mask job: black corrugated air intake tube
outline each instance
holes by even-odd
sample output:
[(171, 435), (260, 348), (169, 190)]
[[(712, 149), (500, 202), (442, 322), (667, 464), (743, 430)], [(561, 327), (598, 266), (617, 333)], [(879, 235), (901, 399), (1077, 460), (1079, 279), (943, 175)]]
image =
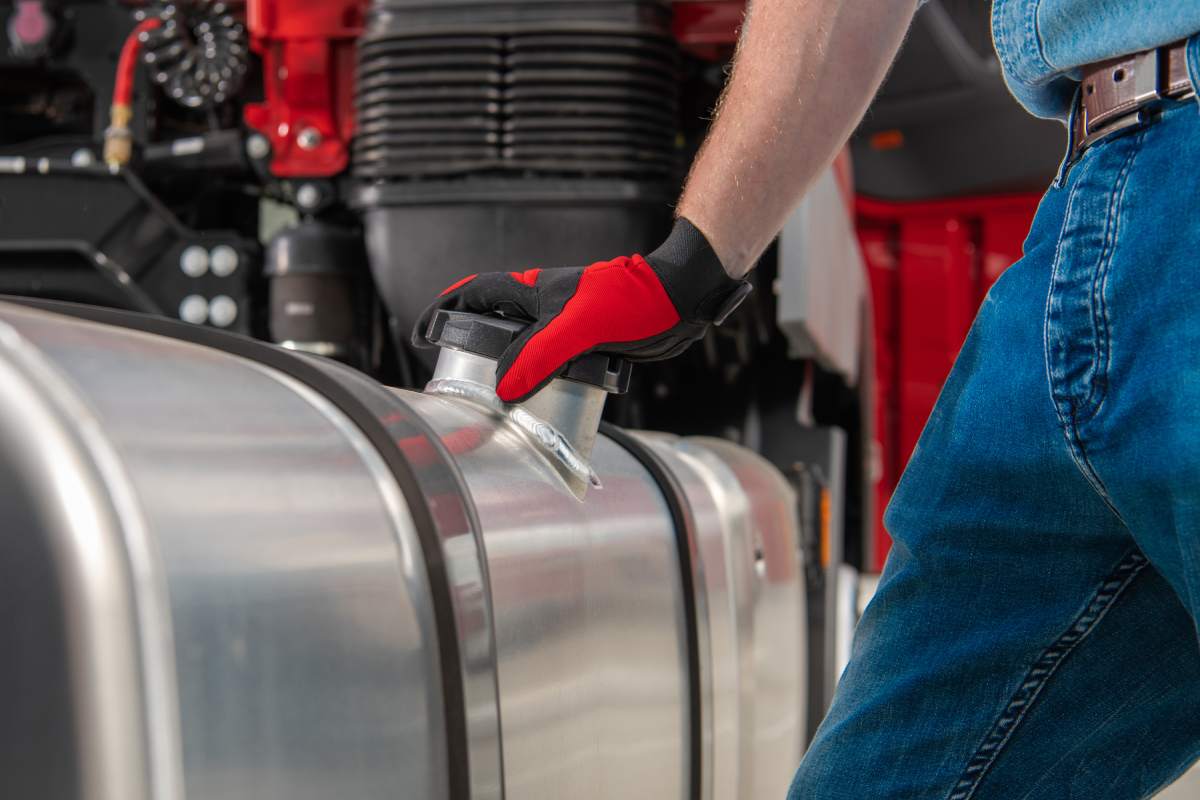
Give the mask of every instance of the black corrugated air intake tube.
[(356, 203), (364, 215), (368, 249), (375, 280), (399, 329), (406, 330), (436, 293), (460, 276), (478, 271), (581, 264), (632, 252), (644, 252), (658, 244), (670, 223), (670, 202), (678, 182), (677, 133), (678, 49), (670, 33), (670, 4), (656, 0), (375, 0), (359, 43), (358, 124), (352, 170), (360, 183)]

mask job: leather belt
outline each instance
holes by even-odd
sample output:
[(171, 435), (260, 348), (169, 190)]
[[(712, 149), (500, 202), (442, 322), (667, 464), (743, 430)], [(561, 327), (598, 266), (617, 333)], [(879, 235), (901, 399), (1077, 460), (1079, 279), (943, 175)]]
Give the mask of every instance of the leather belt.
[(1130, 127), (1142, 121), (1146, 107), (1164, 98), (1185, 99), (1195, 94), (1189, 77), (1186, 60), (1186, 40), (1174, 44), (1096, 63), (1083, 68), (1079, 104), (1075, 116), (1071, 161), (1075, 160), (1085, 149), (1107, 135)]

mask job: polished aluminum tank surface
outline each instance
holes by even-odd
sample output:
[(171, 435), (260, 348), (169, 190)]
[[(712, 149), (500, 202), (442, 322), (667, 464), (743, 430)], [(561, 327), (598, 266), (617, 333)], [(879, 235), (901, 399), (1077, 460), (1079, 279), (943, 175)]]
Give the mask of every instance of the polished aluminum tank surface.
[(728, 442), (597, 429), (605, 392), (595, 386), (559, 379), (522, 406), (504, 406), (494, 397), (494, 363), (473, 353), (444, 349), (433, 381), (424, 393), (388, 389), (340, 364), (181, 324), (78, 306), (0, 303), (0, 497), (4, 508), (0, 584), (14, 612), (0, 618), (8, 712), (0, 723), (0, 771), (12, 796), (73, 797), (91, 800), (305, 800), (309, 798), (677, 798), (686, 799), (782, 797), (803, 749), (806, 675), (804, 584), (794, 495), (783, 477), (757, 456)]

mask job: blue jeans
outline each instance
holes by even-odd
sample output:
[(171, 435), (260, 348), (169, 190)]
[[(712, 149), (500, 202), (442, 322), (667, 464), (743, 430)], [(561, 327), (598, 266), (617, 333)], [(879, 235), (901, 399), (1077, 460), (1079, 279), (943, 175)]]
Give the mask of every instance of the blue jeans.
[(797, 773), (789, 797), (821, 800), (1142, 798), (1151, 796), (1200, 757), (1200, 658), (1196, 626), (1200, 605), (1200, 116), (1195, 102), (1171, 103), (1157, 121), (1093, 146), (1044, 197), (1026, 242), (1025, 257), (1003, 275), (986, 299), (885, 516), (894, 542), (877, 594), (866, 611), (830, 711)]

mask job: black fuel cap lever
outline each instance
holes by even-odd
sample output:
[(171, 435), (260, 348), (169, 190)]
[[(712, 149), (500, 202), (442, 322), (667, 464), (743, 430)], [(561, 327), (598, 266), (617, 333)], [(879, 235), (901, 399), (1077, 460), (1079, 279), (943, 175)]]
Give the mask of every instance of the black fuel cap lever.
[[(458, 311), (440, 310), (434, 313), (425, 337), (432, 345), (464, 351), (497, 361), (509, 346), (526, 327), (527, 323), (499, 317)], [(623, 394), (628, 390), (633, 364), (618, 355), (595, 352), (586, 354), (568, 363), (560, 377), (599, 388), (614, 394)]]

